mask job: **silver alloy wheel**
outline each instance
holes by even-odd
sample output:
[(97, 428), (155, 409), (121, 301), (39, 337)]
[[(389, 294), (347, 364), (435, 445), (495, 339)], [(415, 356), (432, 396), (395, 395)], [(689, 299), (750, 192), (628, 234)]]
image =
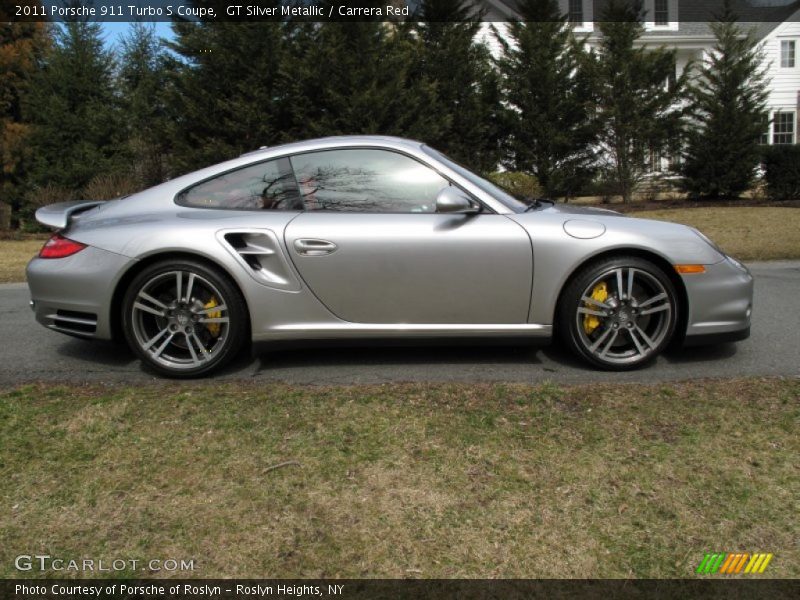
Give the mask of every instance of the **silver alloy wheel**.
[(200, 368), (214, 359), (224, 348), (229, 333), (230, 317), (227, 302), (216, 286), (203, 276), (190, 271), (176, 270), (158, 274), (151, 278), (139, 289), (131, 308), (131, 324), (136, 343), (155, 362), (170, 369), (184, 370)]
[[(661, 281), (646, 271), (633, 267), (615, 267), (595, 278), (583, 291), (575, 316), (580, 339), (585, 348), (596, 360), (612, 364), (622, 365), (643, 362), (659, 349), (672, 328), (672, 322), (675, 317), (674, 300)], [(608, 297), (602, 301), (593, 297), (596, 286), (606, 283)], [(596, 317), (600, 324), (590, 332), (586, 332), (585, 323), (586, 315)]]

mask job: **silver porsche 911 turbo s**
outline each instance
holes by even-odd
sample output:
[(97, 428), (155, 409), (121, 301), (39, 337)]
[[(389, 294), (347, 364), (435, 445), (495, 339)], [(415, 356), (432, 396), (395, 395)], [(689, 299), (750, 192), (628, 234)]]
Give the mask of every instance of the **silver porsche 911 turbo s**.
[(606, 210), (521, 201), (422, 143), (397, 138), (363, 136), (320, 139), (263, 149), (114, 201), (58, 203), (38, 210), (37, 220), (58, 230), (26, 268), (36, 320), (51, 330), (85, 338), (124, 339), (147, 366), (170, 377), (202, 376), (220, 368), (248, 343), (364, 339), (501, 337), (558, 338), (589, 364), (609, 370), (632, 369), (652, 360), (670, 343), (698, 344), (742, 340), (749, 335), (753, 281), (748, 270), (695, 229), (676, 224), (631, 218)]

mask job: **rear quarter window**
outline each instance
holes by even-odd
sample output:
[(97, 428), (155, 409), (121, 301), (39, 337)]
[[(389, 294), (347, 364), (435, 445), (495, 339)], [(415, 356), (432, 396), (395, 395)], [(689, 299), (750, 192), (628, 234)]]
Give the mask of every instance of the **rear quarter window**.
[(183, 191), (176, 198), (176, 203), (182, 206), (206, 208), (258, 210), (303, 210), (303, 205), (288, 157), (259, 163), (225, 173), (199, 183)]

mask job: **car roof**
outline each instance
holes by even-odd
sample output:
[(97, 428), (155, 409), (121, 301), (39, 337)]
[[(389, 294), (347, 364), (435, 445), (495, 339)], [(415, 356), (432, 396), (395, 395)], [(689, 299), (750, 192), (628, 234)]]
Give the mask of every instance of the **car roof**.
[(374, 146), (372, 145), (389, 146), (398, 148), (403, 147), (418, 149), (423, 143), (419, 141), (392, 136), (372, 135), (344, 135), (342, 136), (332, 136), (288, 143), (275, 146), (264, 146), (258, 149), (241, 155), (243, 157), (250, 157), (278, 153), (290, 153), (334, 147), (361, 145)]

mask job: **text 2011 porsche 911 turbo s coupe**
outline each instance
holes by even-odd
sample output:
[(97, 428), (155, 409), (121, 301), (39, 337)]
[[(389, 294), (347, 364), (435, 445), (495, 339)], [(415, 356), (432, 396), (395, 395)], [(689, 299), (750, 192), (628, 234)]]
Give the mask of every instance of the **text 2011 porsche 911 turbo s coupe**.
[(205, 375), (221, 367), (249, 341), (496, 337), (560, 338), (578, 355), (596, 367), (619, 370), (635, 368), (654, 358), (672, 341), (692, 344), (742, 340), (749, 335), (754, 280), (748, 270), (698, 231), (682, 225), (626, 217), (612, 211), (519, 200), (422, 143), (390, 137), (356, 136), (319, 139), (259, 150), (120, 199), (104, 202), (70, 202), (43, 207), (36, 219), (58, 230), (26, 268), (36, 320), (55, 331), (86, 338), (124, 339), (146, 364), (164, 375), (182, 377)]

